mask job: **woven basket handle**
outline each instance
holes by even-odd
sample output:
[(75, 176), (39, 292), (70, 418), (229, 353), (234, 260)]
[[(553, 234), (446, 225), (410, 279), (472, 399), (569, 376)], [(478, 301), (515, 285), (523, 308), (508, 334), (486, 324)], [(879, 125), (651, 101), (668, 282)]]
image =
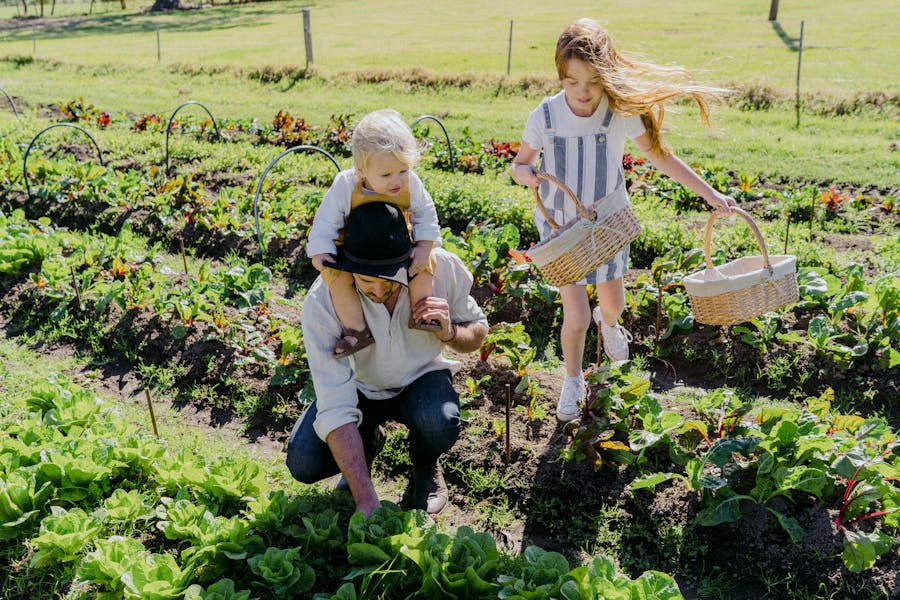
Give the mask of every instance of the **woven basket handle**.
[[(764, 239), (759, 229), (749, 214), (745, 211), (737, 207), (732, 207), (732, 211), (742, 217), (750, 226), (755, 236), (763, 256), (763, 267), (771, 273), (772, 269)], [(706, 259), (706, 265), (707, 269), (712, 269), (711, 252), (711, 242), (713, 225), (721, 213), (718, 211), (713, 211), (710, 216), (707, 224), (704, 250)]]
[[(575, 205), (580, 215), (589, 220), (593, 219), (594, 215), (586, 209), (569, 187), (559, 179), (554, 176), (542, 171), (535, 171), (534, 173), (537, 178), (546, 180), (555, 185), (565, 193)], [(532, 188), (536, 203), (545, 219), (552, 229), (557, 229), (560, 227), (550, 215), (540, 198), (537, 187)]]

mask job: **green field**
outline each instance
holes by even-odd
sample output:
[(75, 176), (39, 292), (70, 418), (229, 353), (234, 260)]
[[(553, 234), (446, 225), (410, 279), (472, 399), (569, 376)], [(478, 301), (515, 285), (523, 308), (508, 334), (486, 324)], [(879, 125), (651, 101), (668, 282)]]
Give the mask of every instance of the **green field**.
[[(156, 26), (161, 30), (162, 63), (185, 62), (213, 65), (305, 64), (300, 7), (310, 5), (315, 66), (329, 72), (365, 69), (420, 67), (437, 72), (506, 74), (510, 19), (514, 22), (510, 76), (550, 76), (555, 37), (570, 20), (589, 15), (607, 25), (621, 48), (663, 63), (683, 65), (704, 74), (704, 79), (721, 86), (731, 81), (765, 81), (778, 89), (794, 90), (800, 25), (805, 22), (802, 89), (841, 94), (863, 90), (898, 91), (896, 22), (900, 21), (900, 4), (875, 0), (856, 2), (806, 0), (781, 4), (777, 23), (768, 22), (768, 2), (746, 0), (725, 2), (713, 0), (642, 1), (613, 0), (602, 5), (581, 0), (552, 7), (545, 2), (500, 0), (495, 2), (401, 0), (394, 2), (336, 0), (323, 2), (276, 2), (246, 6), (225, 6), (170, 15), (134, 13), (107, 6), (98, 18), (60, 28), (31, 19), (23, 29), (0, 35), (0, 50), (5, 54), (32, 55), (32, 25), (38, 28), (35, 57), (87, 64), (109, 63), (148, 66), (156, 64)], [(90, 4), (59, 5), (69, 14), (86, 13)], [(0, 16), (14, 16), (14, 9), (7, 6)]]
[[(106, 4), (101, 15), (76, 21), (10, 18), (0, 38), (0, 85), (16, 99), (24, 114), (33, 116), (38, 107), (79, 98), (109, 112), (170, 114), (179, 103), (191, 99), (205, 103), (217, 118), (255, 118), (268, 123), (280, 109), (321, 124), (334, 114), (361, 114), (385, 105), (395, 107), (411, 119), (425, 113), (441, 115), (455, 139), (469, 132), (474, 140), (517, 139), (526, 118), (543, 93), (497, 92), (499, 85), (514, 86), (525, 76), (552, 82), (552, 49), (560, 28), (579, 15), (594, 15), (607, 24), (621, 47), (661, 63), (686, 65), (704, 82), (723, 86), (768, 88), (782, 99), (774, 109), (746, 111), (732, 106), (716, 107), (712, 129), (701, 126), (693, 107), (680, 107), (670, 113), (672, 146), (690, 162), (712, 162), (762, 177), (895, 188), (900, 184), (900, 160), (892, 149), (900, 137), (897, 102), (897, 44), (892, 25), (900, 19), (900, 5), (889, 3), (802, 2), (783, 6), (777, 24), (768, 23), (766, 3), (732, 2), (726, 11), (719, 2), (644, 2), (627, 12), (632, 3), (615, 1), (604, 14), (596, 14), (590, 3), (568, 3), (565, 8), (549, 9), (543, 5), (499, 2), (483, 7), (471, 2), (408, 3), (323, 2), (312, 7), (315, 77), (262, 84), (246, 75), (256, 69), (305, 67), (299, 2), (284, 2), (211, 8), (168, 15), (121, 11)], [(360, 84), (352, 74), (391, 71), (409, 74), (414, 66), (449, 81), (461, 73), (473, 73), (470, 86), (415, 85), (398, 81)], [(802, 85), (805, 109), (797, 129), (793, 100), (797, 58), (796, 45), (801, 18), (806, 22)], [(881, 107), (870, 102), (854, 114), (831, 119), (837, 102), (876, 92), (883, 93)], [(510, 18), (514, 19), (511, 75), (507, 81), (505, 71)], [(86, 13), (88, 4), (60, 5), (60, 14)], [(156, 63), (156, 23), (161, 27), (162, 61)], [(12, 126), (9, 112), (3, 111), (0, 122)], [(36, 51), (32, 53), (32, 24), (36, 29)], [(831, 107), (817, 115), (814, 106)]]

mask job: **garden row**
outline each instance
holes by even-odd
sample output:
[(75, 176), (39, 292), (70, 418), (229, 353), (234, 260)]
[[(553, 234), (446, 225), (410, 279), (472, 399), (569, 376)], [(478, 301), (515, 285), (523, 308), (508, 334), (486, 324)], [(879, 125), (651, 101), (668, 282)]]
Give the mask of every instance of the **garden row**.
[[(848, 526), (881, 516), (886, 531), (897, 530), (898, 489), (897, 438), (884, 419), (834, 414), (827, 396), (808, 402), (805, 409), (765, 409), (744, 420), (753, 407), (723, 393), (706, 395), (693, 407), (697, 418), (687, 419), (664, 408), (648, 394), (650, 381), (604, 368), (592, 374), (592, 401), (580, 419), (567, 426), (568, 441), (561, 454), (564, 459), (587, 459), (595, 465), (630, 465), (643, 475), (637, 479), (636, 490), (681, 476), (697, 494), (704, 508), (698, 519), (703, 526), (739, 520), (741, 500), (752, 500), (764, 506), (774, 497), (815, 498), (839, 511), (838, 525), (846, 537), (845, 565), (856, 572), (872, 566), (876, 557), (891, 550), (893, 535), (879, 531), (860, 532)], [(264, 266), (236, 259), (220, 269), (204, 268), (196, 279), (179, 274), (136, 256), (140, 249), (126, 227), (116, 239), (54, 228), (47, 219), (29, 223), (20, 210), (0, 222), (0, 270), (14, 286), (24, 286), (13, 302), (8, 294), (3, 301), (15, 320), (30, 318), (35, 325), (90, 322), (97, 346), (110, 339), (135, 361), (151, 337), (161, 337), (157, 328), (168, 323), (168, 336), (176, 347), (191, 337), (205, 349), (196, 366), (201, 373), (234, 370), (252, 365), (269, 386), (310, 383), (299, 329), (272, 316), (277, 297), (269, 287), (271, 272)], [(535, 372), (535, 348), (522, 322), (493, 327), (485, 341), (481, 359), (502, 356), (518, 379), (517, 393), (529, 419), (542, 420), (536, 404), (541, 394), (528, 374)], [(796, 521), (767, 506), (795, 542), (803, 537), (802, 529)], [(662, 472), (646, 458), (650, 449), (667, 456), (676, 472)], [(821, 278), (809, 274), (804, 279), (804, 301), (814, 301), (808, 290), (828, 287)], [(543, 286), (527, 262), (513, 272), (532, 278), (526, 285)], [(227, 354), (230, 363), (220, 370), (215, 362)], [(849, 493), (862, 483), (867, 494), (858, 496)], [(513, 242), (515, 230), (507, 225), (508, 242)], [(154, 327), (134, 327), (139, 322), (154, 322)], [(837, 487), (845, 482), (847, 492), (840, 497)], [(188, 378), (201, 376), (189, 371)]]
[[(900, 261), (900, 243), (889, 233), (897, 227), (891, 196), (877, 199), (807, 186), (799, 189), (753, 190), (754, 177), (738, 175), (735, 187), (729, 174), (717, 168), (701, 172), (714, 187), (733, 194), (757, 215), (767, 239), (783, 241), (801, 265), (802, 302), (791, 310), (761, 318), (726, 332), (734, 343), (723, 357), (697, 357), (714, 363), (724, 376), (743, 384), (765, 378), (769, 387), (786, 392), (818, 393), (828, 384), (843, 388), (845, 378), (858, 378), (875, 389), (876, 405), (895, 392), (885, 374), (898, 364), (897, 278), (891, 275)], [(216, 144), (192, 140), (178, 152), (180, 174), (168, 179), (153, 165), (157, 146), (139, 140), (121, 168), (109, 168), (66, 155), (54, 157), (38, 147), (23, 181), (23, 139), (4, 138), (0, 178), (7, 186), (6, 206), (23, 208), (31, 219), (45, 214), (70, 227), (92, 228), (114, 237), (125, 223), (171, 252), (178, 252), (180, 242), (202, 257), (240, 256), (306, 282), (314, 274), (302, 250), (311, 220), (334, 169), (319, 157), (298, 157), (294, 168), (261, 181), (254, 197), (247, 158), (263, 153), (261, 147), (244, 143)], [(523, 321), (543, 354), (560, 315), (558, 297), (519, 252), (536, 239), (527, 191), (511, 184), (504, 170), (490, 169), (481, 175), (443, 171), (440, 141), (434, 141), (420, 172), (427, 188), (432, 190), (445, 231), (445, 245), (465, 259), (475, 274), (480, 297), (494, 321)], [(635, 279), (629, 282), (627, 319), (637, 332), (652, 334), (638, 338), (655, 356), (673, 352), (690, 353), (693, 349), (671, 347), (691, 340), (689, 334), (715, 331), (695, 324), (681, 281), (686, 274), (702, 268), (700, 201), (639, 161), (626, 156), (625, 173), (644, 233), (631, 245)], [(712, 261), (717, 265), (736, 255), (759, 253), (755, 240), (744, 227), (719, 227), (715, 232)], [(826, 236), (849, 236), (880, 231), (886, 234), (866, 237), (872, 249), (847, 257), (828, 247)], [(797, 371), (825, 376), (817, 390), (785, 380)], [(744, 368), (731, 355), (742, 352), (754, 360)], [(244, 185), (228, 185), (242, 168)], [(257, 236), (264, 241), (265, 252), (261, 254)], [(846, 387), (859, 388), (859, 381), (849, 381)]]
[(364, 597), (373, 586), (386, 593), (453, 598), (600, 598), (614, 589), (623, 597), (682, 598), (671, 576), (650, 571), (633, 581), (618, 572), (610, 560), (598, 556), (590, 565), (571, 568), (563, 556), (534, 546), (517, 558), (500, 553), (490, 535), (462, 527), (452, 536), (439, 532), (424, 511), (403, 512), (386, 503), (367, 520), (358, 514), (342, 525), (330, 495), (291, 496), (271, 486), (256, 461), (239, 457), (209, 458), (195, 451), (172, 452), (166, 444), (126, 422), (108, 402), (56, 375), (33, 388), (25, 398), (4, 398), (0, 406), (0, 538), (8, 543), (5, 554), (27, 562), (29, 569), (45, 573), (58, 589), (68, 589), (68, 597), (141, 598), (145, 600), (278, 598), (313, 597), (320, 599)]
[[(787, 538), (798, 540), (812, 513), (837, 522), (845, 550), (842, 561), (849, 569), (891, 568), (897, 529), (896, 437), (887, 420), (837, 414), (893, 405), (898, 343), (898, 283), (888, 266), (899, 257), (896, 235), (871, 236), (879, 251), (846, 258), (796, 226), (788, 240), (800, 263), (801, 304), (732, 329), (721, 330), (695, 325), (680, 280), (702, 265), (697, 201), (641, 164), (630, 164), (626, 175), (645, 231), (632, 247), (638, 276), (629, 281), (626, 321), (639, 336), (633, 366), (637, 372), (655, 360), (700, 365), (707, 379), (720, 373), (739, 383), (755, 382), (811, 402), (767, 411), (722, 394), (703, 395), (688, 411), (672, 412), (649, 397), (647, 382), (618, 369), (598, 371), (593, 377), (593, 407), (568, 428), (562, 458), (622, 468), (636, 490), (679, 482), (702, 506), (697, 525), (722, 527), (755, 506), (768, 513)], [(265, 146), (180, 139), (176, 176), (166, 178), (159, 168), (141, 166), (163, 163), (159, 140), (128, 131), (128, 138), (112, 136), (114, 169), (90, 162), (83, 146), (71, 145), (77, 160), (38, 148), (27, 172), (30, 199), (22, 175), (27, 132), (3, 138), (0, 170), (6, 198), (0, 246), (3, 304), (13, 323), (91, 347), (97, 353), (128, 359), (146, 374), (174, 374), (181, 389), (204, 384), (203, 399), (216, 403), (227, 397), (246, 414), (268, 409), (292, 421), (298, 403), (310, 400), (296, 301), (312, 273), (301, 249), (312, 213), (334, 172), (318, 158), (298, 158), (299, 174), (274, 175), (260, 202), (260, 228), (269, 244), (260, 257), (252, 222), (252, 185), (222, 185), (239, 172), (259, 172), (267, 159)], [(439, 206), (446, 247), (463, 258), (475, 275), (477, 295), (494, 323), (481, 356), (507, 370), (516, 388), (512, 401), (532, 421), (542, 420), (541, 360), (552, 360), (553, 343), (549, 336), (561, 319), (557, 290), (546, 284), (521, 252), (534, 239), (527, 192), (511, 185), (505, 172), (489, 170), (481, 176), (444, 171), (430, 153), (419, 171)], [(736, 188), (727, 172), (703, 170), (705, 178), (753, 208), (769, 240), (788, 237), (785, 212), (796, 222), (814, 216), (817, 237), (845, 231), (890, 232), (896, 215), (855, 196), (827, 205), (837, 192), (808, 188), (753, 192), (751, 178), (739, 178)], [(743, 229), (723, 227), (715, 233), (714, 262), (755, 250), (755, 241)], [(829, 409), (828, 383), (857, 394)], [(395, 584), (408, 594), (426, 584), (405, 582)], [(494, 556), (488, 551), (471, 562), (479, 567)], [(391, 560), (398, 554), (375, 542)], [(265, 548), (254, 546), (248, 555), (266, 554)], [(405, 570), (405, 575), (424, 572), (419, 566)]]

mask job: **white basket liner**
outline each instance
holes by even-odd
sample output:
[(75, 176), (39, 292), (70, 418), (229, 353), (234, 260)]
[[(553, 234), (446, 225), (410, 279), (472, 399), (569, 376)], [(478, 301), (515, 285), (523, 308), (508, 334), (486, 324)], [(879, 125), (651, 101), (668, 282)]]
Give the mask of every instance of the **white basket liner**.
[[(538, 245), (528, 250), (527, 254), (533, 258), (536, 254), (540, 255), (541, 251), (547, 243), (553, 241), (552, 247), (551, 258), (559, 256), (578, 246), (587, 235), (581, 233), (574, 235), (570, 233), (596, 227), (610, 216), (625, 208), (631, 206), (624, 188), (618, 188), (588, 207), (588, 210), (593, 210), (596, 214), (596, 220), (590, 220), (580, 217), (577, 222), (564, 225), (560, 229), (556, 229)], [(563, 233), (567, 234), (558, 239)]]
[(772, 274), (763, 267), (763, 257), (758, 255), (741, 258), (720, 266), (709, 269), (684, 277), (683, 283), (688, 294), (699, 297), (711, 297), (757, 285), (769, 279), (776, 280), (796, 272), (796, 256), (790, 255), (770, 255), (770, 262), (772, 266)]

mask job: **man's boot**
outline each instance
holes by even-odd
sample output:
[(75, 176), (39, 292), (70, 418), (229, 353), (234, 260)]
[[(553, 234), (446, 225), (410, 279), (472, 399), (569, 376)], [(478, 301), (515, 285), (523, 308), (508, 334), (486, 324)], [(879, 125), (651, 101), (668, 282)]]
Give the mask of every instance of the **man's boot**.
[[(376, 456), (380, 453), (384, 446), (386, 439), (386, 434), (383, 426), (378, 426), (375, 431), (372, 451), (370, 457), (367, 452), (366, 459), (366, 463), (370, 470)], [(350, 491), (348, 482), (342, 474), (335, 487), (335, 491)]]
[(441, 466), (436, 461), (426, 466), (414, 466), (414, 484), (413, 507), (426, 510), (427, 514), (437, 514), (442, 511), (448, 501), (448, 493)]

